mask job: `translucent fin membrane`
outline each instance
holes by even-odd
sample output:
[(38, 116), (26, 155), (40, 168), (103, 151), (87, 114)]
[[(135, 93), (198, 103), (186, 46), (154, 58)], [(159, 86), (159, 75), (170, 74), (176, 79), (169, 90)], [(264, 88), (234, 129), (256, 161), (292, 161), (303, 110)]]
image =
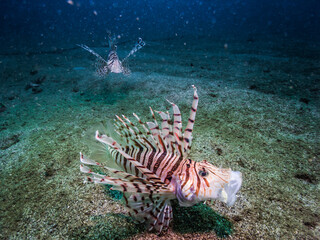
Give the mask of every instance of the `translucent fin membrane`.
[(240, 188), (242, 184), (242, 175), (240, 172), (236, 171), (232, 171), (231, 173), (229, 182), (224, 187), (219, 193), (218, 195), (218, 199), (225, 203), (229, 206), (232, 206), (235, 202), (237, 198), (236, 195)]

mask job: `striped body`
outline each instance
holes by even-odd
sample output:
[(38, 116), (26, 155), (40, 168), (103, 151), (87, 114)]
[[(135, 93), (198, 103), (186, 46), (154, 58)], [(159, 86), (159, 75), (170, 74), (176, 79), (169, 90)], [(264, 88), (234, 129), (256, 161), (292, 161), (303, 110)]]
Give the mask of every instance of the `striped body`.
[(118, 56), (116, 50), (111, 50), (108, 55), (107, 66), (109, 71), (115, 73), (122, 73), (123, 71), (123, 69), (122, 62), (120, 61)]
[[(172, 210), (170, 200), (177, 198), (181, 206), (191, 206), (201, 201), (212, 199), (219, 199), (231, 205), (235, 202), (237, 192), (240, 188), (242, 182), (241, 173), (232, 171), (228, 169), (219, 169), (206, 161), (196, 162), (187, 158), (189, 152), (191, 148), (192, 134), (198, 103), (198, 95), (194, 86), (194, 98), (186, 128), (182, 131), (181, 115), (178, 106), (172, 103), (173, 111), (173, 123), (168, 113), (156, 111), (162, 121), (160, 127), (157, 121), (154, 112), (150, 109), (153, 118), (152, 122), (143, 123), (135, 113), (134, 115), (138, 124), (136, 125), (125, 116), (119, 117), (115, 120), (115, 129), (125, 142), (122, 146), (111, 137), (96, 133), (96, 139), (107, 146), (113, 158), (121, 170), (111, 169), (91, 160), (80, 154), (81, 166), (81, 171), (93, 175), (87, 179), (96, 183), (109, 184), (113, 185), (113, 189), (123, 191), (126, 204), (131, 214), (138, 220), (147, 222), (149, 231), (153, 229), (159, 232), (168, 227), (172, 217)], [(97, 165), (108, 170), (113, 177), (93, 173), (86, 165)]]

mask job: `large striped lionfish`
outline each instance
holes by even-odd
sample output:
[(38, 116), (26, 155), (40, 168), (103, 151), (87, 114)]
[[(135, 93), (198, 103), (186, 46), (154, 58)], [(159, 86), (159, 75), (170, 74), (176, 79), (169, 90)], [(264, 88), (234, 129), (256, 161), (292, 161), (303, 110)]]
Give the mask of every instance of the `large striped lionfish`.
[[(236, 194), (242, 185), (242, 176), (240, 172), (233, 171), (216, 167), (205, 160), (201, 162), (196, 162), (188, 158), (188, 154), (191, 148), (192, 134), (198, 103), (197, 89), (193, 85), (194, 93), (192, 106), (186, 129), (182, 130), (181, 114), (178, 106), (172, 103), (173, 111), (173, 123), (168, 112), (154, 111), (162, 118), (161, 128), (158, 124), (153, 110), (150, 108), (153, 119), (153, 122), (143, 122), (137, 115), (133, 114), (137, 121), (137, 125), (124, 116), (116, 116), (115, 125), (116, 131), (126, 143), (122, 146), (110, 136), (102, 135), (97, 131), (95, 137), (98, 141), (107, 146), (114, 160), (122, 170), (113, 169), (92, 160), (80, 153), (81, 171), (90, 174), (87, 179), (90, 182), (113, 185), (112, 189), (122, 191), (125, 204), (129, 210), (129, 214), (141, 222), (146, 222), (149, 230), (155, 229), (159, 234), (162, 230), (167, 229), (173, 216), (171, 204), (171, 200), (177, 199), (181, 206), (191, 206), (199, 202), (214, 199), (220, 200), (228, 205), (233, 205), (236, 199)], [(95, 165), (109, 172), (109, 176), (93, 172), (87, 165)]]
[(97, 72), (99, 76), (103, 77), (110, 73), (122, 73), (128, 76), (131, 72), (129, 68), (125, 66), (125, 64), (128, 58), (143, 47), (144, 45), (145, 47), (145, 43), (140, 37), (134, 47), (124, 59), (122, 60), (119, 59), (117, 52), (116, 37), (111, 35), (109, 32), (108, 37), (109, 48), (108, 55), (107, 60), (106, 60), (97, 53), (91, 49), (87, 46), (83, 44), (77, 45), (79, 46), (85, 50), (96, 56), (98, 61), (97, 66)]

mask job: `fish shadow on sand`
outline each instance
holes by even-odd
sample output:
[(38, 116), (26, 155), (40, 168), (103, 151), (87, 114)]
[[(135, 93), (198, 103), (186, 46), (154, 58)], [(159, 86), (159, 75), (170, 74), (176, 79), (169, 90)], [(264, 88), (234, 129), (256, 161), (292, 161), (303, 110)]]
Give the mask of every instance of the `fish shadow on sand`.
[(191, 207), (183, 207), (179, 206), (178, 202), (173, 201), (173, 215), (174, 215), (172, 227), (174, 232), (178, 232), (183, 234), (185, 233), (189, 233), (210, 232), (214, 231), (218, 237), (224, 238), (230, 236), (233, 231), (232, 227), (232, 223), (226, 218), (220, 215), (214, 211), (208, 206), (202, 203), (199, 203)]
[[(173, 231), (184, 234), (185, 233), (189, 233), (210, 232), (214, 231), (219, 238), (225, 238), (231, 235), (233, 231), (232, 227), (232, 223), (226, 218), (220, 215), (214, 211), (208, 206), (202, 203), (199, 203), (191, 207), (181, 207), (177, 201), (173, 201), (173, 214), (174, 216), (172, 226)], [(110, 197), (115, 200), (121, 200), (122, 196), (122, 192), (109, 189), (113, 186), (109, 185), (105, 185), (105, 193)], [(137, 231), (142, 232), (144, 231), (140, 223), (137, 226)]]
[[(210, 207), (202, 203), (197, 204), (191, 207), (180, 207), (177, 201), (173, 201), (173, 207), (174, 217), (172, 225), (173, 231), (181, 234), (190, 233), (201, 233), (214, 231), (218, 237), (225, 238), (232, 234), (232, 226), (231, 222), (211, 209)], [(123, 214), (115, 213), (108, 213), (104, 215), (92, 216), (90, 219), (92, 225), (88, 226), (83, 226), (73, 231), (71, 237), (74, 239), (125, 239), (146, 231), (144, 225), (135, 223), (133, 218)], [(122, 192), (113, 190), (110, 189), (111, 185), (105, 185), (105, 193), (114, 200), (117, 201), (121, 200), (122, 196)]]

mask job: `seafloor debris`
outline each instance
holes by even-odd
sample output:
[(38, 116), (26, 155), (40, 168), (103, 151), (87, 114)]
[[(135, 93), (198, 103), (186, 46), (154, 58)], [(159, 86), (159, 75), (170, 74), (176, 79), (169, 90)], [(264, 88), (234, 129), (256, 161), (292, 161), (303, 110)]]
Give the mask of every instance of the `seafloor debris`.
[(0, 103), (0, 113), (5, 111), (6, 110), (6, 106), (2, 103)]
[(30, 76), (31, 74), (32, 76), (37, 74), (39, 72), (36, 70), (31, 70), (30, 72)]
[(0, 139), (0, 149), (3, 150), (4, 150), (19, 142), (20, 141), (19, 139), (19, 135), (15, 134), (16, 135), (12, 135), (5, 138)]
[(134, 47), (124, 59), (122, 61), (118, 56), (117, 51), (116, 38), (115, 36), (111, 36), (110, 32), (108, 36), (109, 42), (109, 50), (107, 60), (106, 60), (97, 53), (91, 49), (87, 46), (83, 44), (77, 45), (79, 46), (85, 50), (96, 56), (98, 61), (97, 62), (96, 66), (97, 68), (97, 72), (99, 76), (103, 77), (110, 73), (123, 73), (124, 75), (128, 75), (131, 73), (130, 69), (126, 66), (127, 64), (127, 59), (132, 55), (139, 50), (144, 46), (145, 46), (145, 42), (140, 38), (139, 37), (138, 41)]
[(32, 89), (32, 93), (35, 94), (42, 92), (44, 90), (41, 88), (41, 84), (45, 81), (46, 77), (47, 76), (42, 76), (44, 77), (38, 77), (35, 81), (28, 83), (25, 87), (25, 89), (26, 91), (30, 89), (30, 88)]
[(310, 100), (311, 99), (305, 98), (303, 98), (303, 97), (299, 99), (299, 101), (305, 103), (305, 104), (309, 104)]

